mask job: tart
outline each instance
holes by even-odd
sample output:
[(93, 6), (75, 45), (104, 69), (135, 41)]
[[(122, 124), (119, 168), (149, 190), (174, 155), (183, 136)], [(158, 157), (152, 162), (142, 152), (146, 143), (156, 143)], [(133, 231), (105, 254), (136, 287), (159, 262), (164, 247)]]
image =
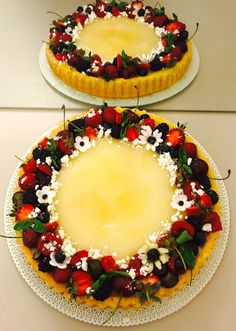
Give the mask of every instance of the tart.
[(174, 84), (183, 77), (190, 64), (192, 55), (191, 41), (188, 41), (188, 32), (184, 23), (180, 22), (175, 14), (172, 19), (166, 15), (164, 7), (154, 8), (145, 5), (140, 0), (129, 3), (112, 1), (110, 2), (99, 2), (95, 5), (79, 6), (75, 12), (65, 17), (53, 21), (50, 31), (49, 41), (46, 51), (47, 60), (54, 74), (66, 84), (78, 91), (94, 96), (110, 98), (130, 98), (149, 95), (163, 90)]
[(137, 109), (112, 108), (105, 105), (99, 109), (92, 109), (84, 115), (61, 124), (35, 145), (19, 172), (18, 185), (13, 196), (13, 204), (15, 215), (15, 229), (19, 235), (22, 230), (22, 239), (18, 239), (22, 249), (33, 268), (48, 285), (66, 297), (74, 299), (78, 302), (102, 308), (121, 306), (122, 308), (137, 307), (173, 295), (191, 281), (210, 257), (222, 227), (220, 216), (221, 212), (217, 187), (213, 180), (214, 174), (210, 168), (208, 162), (190, 136), (186, 135), (184, 125), (175, 125), (167, 120)]

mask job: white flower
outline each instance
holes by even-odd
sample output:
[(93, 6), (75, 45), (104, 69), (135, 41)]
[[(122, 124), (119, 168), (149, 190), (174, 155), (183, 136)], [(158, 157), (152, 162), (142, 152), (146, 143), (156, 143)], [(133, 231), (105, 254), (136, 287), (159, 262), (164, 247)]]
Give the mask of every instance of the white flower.
[(82, 136), (84, 137), (78, 136), (77, 136), (75, 140), (75, 145), (74, 143), (75, 148), (81, 152), (85, 152), (86, 151), (92, 147), (92, 145), (91, 141), (90, 141), (88, 136)]
[(162, 269), (162, 264), (164, 264), (168, 262), (170, 257), (169, 256), (169, 250), (166, 248), (161, 248), (163, 247), (157, 248), (155, 248), (157, 256), (158, 257), (154, 260), (150, 260), (148, 256), (148, 252), (150, 251), (150, 247), (146, 246), (145, 246), (139, 250), (138, 253), (138, 257), (142, 262), (143, 266), (141, 267), (140, 272), (142, 275), (146, 275), (151, 273), (155, 267), (160, 270)]
[(184, 211), (192, 205), (192, 201), (188, 201), (187, 199), (188, 199), (186, 195), (184, 194), (182, 189), (177, 189), (174, 194), (172, 198), (171, 205), (171, 207), (178, 210), (179, 211)]
[(70, 263), (71, 257), (69, 254), (65, 253), (64, 252), (65, 256), (65, 260), (64, 258), (63, 262), (57, 262), (55, 257), (56, 253), (54, 252), (53, 251), (50, 255), (50, 265), (57, 267), (61, 269), (66, 269), (67, 265)]
[(139, 137), (139, 143), (142, 145), (146, 145), (147, 150), (151, 150), (154, 152), (159, 144), (163, 142), (162, 135), (162, 133), (157, 129), (154, 131), (153, 132), (150, 126), (142, 126), (141, 133), (141, 134)]
[(53, 191), (49, 189), (51, 188), (47, 186), (43, 186), (41, 190), (37, 190), (36, 193), (37, 198), (38, 196), (38, 202), (41, 203), (46, 203), (51, 204), (53, 201), (54, 196), (55, 198), (56, 193)]

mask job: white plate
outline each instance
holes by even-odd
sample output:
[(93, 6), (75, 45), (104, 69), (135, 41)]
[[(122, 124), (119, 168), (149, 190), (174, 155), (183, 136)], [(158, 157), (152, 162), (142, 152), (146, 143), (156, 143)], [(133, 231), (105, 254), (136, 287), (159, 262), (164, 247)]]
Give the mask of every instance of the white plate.
[[(46, 55), (46, 45), (44, 44), (41, 49), (39, 55), (39, 61), (40, 69), (45, 79), (57, 90), (63, 94), (71, 98), (88, 104), (95, 105), (101, 105), (105, 102), (110, 106), (132, 107), (137, 106), (137, 98), (117, 99), (102, 98), (100, 97), (92, 96), (86, 93), (80, 92), (72, 88), (67, 85), (61, 80), (55, 76), (50, 67), (47, 60)], [(188, 69), (182, 79), (177, 82), (172, 86), (162, 91), (145, 96), (139, 98), (139, 106), (142, 106), (159, 102), (166, 99), (171, 97), (180, 92), (188, 86), (194, 79), (198, 72), (200, 63), (200, 59), (198, 51), (195, 45), (192, 42), (192, 59)]]
[[(146, 323), (160, 319), (170, 314), (175, 312), (184, 306), (189, 302), (203, 289), (213, 276), (223, 256), (225, 249), (229, 232), (230, 222), (229, 205), (227, 195), (223, 181), (219, 181), (218, 184), (220, 198), (222, 209), (222, 219), (223, 231), (221, 232), (214, 249), (212, 255), (206, 264), (194, 278), (191, 285), (187, 285), (173, 297), (165, 299), (161, 303), (154, 303), (149, 306), (141, 308), (137, 310), (132, 309), (126, 310), (118, 309), (114, 316), (104, 325), (120, 327), (137, 325)], [(69, 300), (65, 298), (61, 294), (57, 294), (54, 290), (48, 287), (26, 260), (22, 252), (20, 247), (15, 239), (7, 239), (10, 252), (17, 268), (25, 280), (34, 291), (40, 297), (52, 307), (73, 318), (89, 323), (97, 325), (102, 325), (104, 321), (108, 318), (111, 313), (111, 309), (102, 310), (98, 308), (92, 308), (85, 305), (78, 304), (74, 301)], [(8, 216), (12, 207), (12, 196), (18, 179), (19, 163), (14, 172), (9, 184), (6, 197), (5, 208), (5, 232), (7, 236), (14, 236), (14, 234), (12, 218)], [(209, 161), (209, 165), (213, 170), (216, 177), (222, 177), (212, 159), (202, 146), (195, 140), (194, 141)], [(32, 146), (22, 159), (26, 157), (32, 149)]]

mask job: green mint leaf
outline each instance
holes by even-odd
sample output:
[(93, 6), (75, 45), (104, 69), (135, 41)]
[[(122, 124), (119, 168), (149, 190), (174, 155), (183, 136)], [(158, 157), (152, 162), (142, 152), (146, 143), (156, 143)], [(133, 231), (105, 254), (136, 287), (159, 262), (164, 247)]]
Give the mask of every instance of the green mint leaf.
[(100, 276), (98, 280), (97, 280), (92, 284), (91, 291), (96, 291), (102, 286), (104, 282), (110, 278), (111, 278), (115, 276), (119, 276), (130, 277), (128, 273), (124, 271), (110, 271), (112, 272), (107, 272), (107, 273)]
[(129, 4), (127, 2), (121, 1), (118, 5), (118, 9), (121, 10), (125, 9), (125, 7)]
[(113, 0), (108, 3), (108, 7), (113, 8), (111, 7), (116, 7), (117, 5), (116, 1), (114, 0)]
[(29, 220), (31, 221), (27, 220), (24, 220), (26, 221), (21, 221), (15, 224), (14, 229), (16, 231), (21, 231), (25, 230), (29, 228), (31, 228), (31, 227), (34, 222), (35, 221)]
[(172, 46), (174, 42), (174, 36), (172, 32), (170, 32), (167, 36), (167, 45), (166, 49), (167, 51), (171, 51), (172, 50)]
[(71, 293), (74, 295), (78, 295), (77, 286), (76, 282), (72, 282), (72, 284), (70, 284), (71, 288)]
[(190, 236), (187, 230), (184, 230), (178, 237), (176, 240), (177, 243), (179, 244), (183, 244), (185, 242), (189, 241), (193, 239), (192, 236)]
[(50, 152), (51, 154), (55, 154), (57, 147), (55, 142), (54, 139), (49, 139), (47, 144), (47, 148)]
[(14, 229), (16, 231), (23, 231), (30, 228), (34, 230), (35, 232), (42, 233), (46, 232), (47, 230), (44, 224), (40, 221), (36, 219), (34, 220), (29, 220), (21, 221), (15, 224)]
[(43, 224), (40, 220), (36, 219), (35, 218), (33, 225), (32, 223), (31, 227), (35, 232), (39, 233), (43, 233), (47, 231), (47, 229), (44, 223)]
[(120, 135), (122, 140), (125, 137), (128, 126), (129, 125), (128, 112), (129, 111), (125, 110), (122, 113), (122, 118), (121, 131)]
[(165, 8), (163, 7), (159, 8), (155, 8), (154, 11), (154, 15), (161, 16), (161, 15), (165, 15)]
[(145, 292), (141, 292), (141, 294), (139, 296), (140, 304), (142, 305), (147, 301), (147, 297)]
[(106, 109), (108, 106), (109, 105), (105, 102), (104, 102), (102, 107), (101, 108), (102, 111)]
[(193, 269), (193, 268), (195, 264), (195, 257), (191, 249), (189, 248), (188, 248), (184, 243), (179, 246), (179, 250), (185, 262), (187, 267), (191, 269)]
[(151, 298), (154, 302), (158, 302), (161, 303), (162, 302), (160, 298), (156, 296), (152, 296)]
[(41, 253), (40, 252), (38, 249), (39, 248), (35, 248), (33, 252), (33, 259), (36, 260), (40, 257)]
[(183, 168), (186, 172), (187, 174), (192, 175), (192, 171), (191, 167), (187, 166), (189, 165), (183, 164)]
[(128, 67), (128, 63), (129, 59), (127, 55), (123, 49), (121, 53), (122, 59), (122, 64), (125, 69)]

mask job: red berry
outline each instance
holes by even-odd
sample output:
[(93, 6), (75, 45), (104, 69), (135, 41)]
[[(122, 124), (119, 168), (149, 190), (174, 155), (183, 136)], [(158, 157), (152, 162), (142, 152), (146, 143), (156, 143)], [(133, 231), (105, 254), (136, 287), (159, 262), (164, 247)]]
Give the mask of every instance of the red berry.
[(199, 176), (206, 175), (209, 169), (208, 164), (204, 160), (197, 158), (195, 159), (193, 159), (190, 166), (194, 175), (197, 176)]
[(102, 122), (102, 117), (101, 113), (100, 113), (97, 111), (96, 110), (94, 115), (90, 117), (89, 115), (85, 117), (85, 121), (87, 125), (93, 127), (93, 128), (97, 128)]
[(93, 59), (91, 67), (91, 70), (92, 74), (96, 77), (101, 76), (103, 72), (103, 67), (101, 57), (96, 54), (92, 57)]
[(123, 69), (121, 73), (121, 76), (125, 79), (127, 79), (134, 76), (137, 72), (137, 68), (133, 65), (129, 65), (128, 67)]
[(186, 209), (187, 214), (189, 215), (196, 216), (200, 216), (202, 215), (202, 211), (195, 205), (194, 205), (190, 206), (190, 207)]
[(143, 125), (150, 126), (153, 130), (155, 126), (155, 121), (153, 119), (149, 118), (145, 118), (143, 121)]
[(156, 276), (154, 275), (150, 275), (148, 276), (147, 276), (141, 279), (141, 282), (145, 285), (150, 284), (148, 285), (152, 285), (158, 282), (159, 280), (160, 279)]
[(57, 224), (59, 223), (55, 221), (53, 222), (49, 222), (45, 224), (45, 226), (47, 230), (47, 231), (52, 232), (56, 230), (59, 224)]
[(153, 22), (153, 16), (149, 15), (146, 15), (145, 18), (145, 23), (146, 21), (149, 25), (150, 24)]
[(65, 33), (62, 35), (61, 35), (60, 39), (62, 40), (60, 41), (67, 42), (67, 41), (70, 42), (72, 41), (72, 37), (69, 35)]
[(210, 209), (212, 206), (212, 201), (209, 195), (205, 194), (201, 196), (199, 200), (200, 205), (205, 208), (208, 209)]
[(38, 147), (41, 147), (45, 149), (47, 148), (47, 146), (49, 139), (46, 137), (38, 143)]
[(38, 237), (39, 239), (39, 234), (32, 229), (30, 228), (28, 229), (27, 229), (22, 232), (23, 238), (23, 242), (25, 246), (29, 248), (33, 248), (37, 247)]
[(142, 262), (141, 261), (138, 257), (138, 255), (135, 255), (135, 256), (131, 258), (128, 264), (128, 268), (130, 269), (134, 269), (135, 271), (136, 277), (139, 277), (140, 275), (140, 270), (142, 266)]
[(76, 23), (80, 23), (83, 27), (85, 21), (88, 17), (88, 15), (84, 13), (76, 12), (72, 15), (74, 16), (74, 20)]
[(122, 122), (122, 117), (121, 113), (117, 112), (116, 113), (116, 124), (121, 124)]
[(174, 267), (175, 261), (175, 257), (172, 256), (168, 262), (168, 266), (169, 270), (173, 272), (174, 274), (175, 272), (175, 265)]
[(68, 282), (71, 274), (71, 270), (69, 266), (68, 265), (65, 269), (61, 269), (57, 267), (53, 270), (51, 274), (53, 278), (56, 282), (61, 284), (62, 283)]
[(105, 109), (104, 110), (102, 113), (103, 120), (108, 123), (113, 124), (116, 122), (116, 110), (113, 108), (111, 107), (109, 107)]
[(123, 296), (128, 297), (134, 294), (135, 290), (136, 290), (137, 286), (135, 281), (128, 277), (117, 276), (112, 279), (112, 286), (115, 292), (122, 294)]
[(105, 77), (109, 79), (113, 79), (118, 78), (119, 74), (118, 75), (117, 67), (115, 65), (109, 64), (110, 65), (106, 65), (104, 68), (104, 73)]
[(118, 270), (119, 268), (119, 267), (116, 263), (114, 258), (111, 256), (105, 256), (101, 258), (101, 263), (104, 270), (108, 272), (111, 271)]
[(171, 53), (172, 58), (176, 58), (178, 61), (181, 60), (182, 56), (183, 58), (183, 54), (180, 48), (178, 47), (176, 47), (172, 49), (170, 55)]
[(91, 140), (95, 139), (97, 135), (97, 130), (96, 132), (95, 128), (88, 126), (90, 127), (86, 127), (85, 132), (85, 133), (89, 138)]
[(67, 57), (64, 53), (60, 52), (62, 53), (57, 53), (55, 56), (58, 61), (66, 61), (67, 59)]
[(37, 244), (37, 247), (41, 253), (47, 256), (50, 255), (51, 252), (55, 252), (60, 250), (62, 245), (62, 240), (59, 235), (56, 234), (52, 232), (45, 232), (47, 233), (43, 233), (40, 237)]
[(177, 221), (172, 224), (171, 231), (174, 236), (179, 236), (182, 232), (183, 230), (187, 230), (189, 234), (189, 235), (193, 237), (195, 233), (195, 230), (193, 226), (189, 223), (185, 221)]
[(192, 181), (188, 181), (183, 187), (184, 194), (187, 196), (188, 200), (194, 200), (198, 198), (198, 194), (195, 192), (193, 192), (193, 190), (192, 186), (195, 186), (196, 190), (201, 189), (201, 187), (199, 183), (197, 181), (191, 180)]
[(174, 128), (169, 131), (166, 137), (166, 143), (170, 143), (173, 147), (177, 146), (183, 143), (185, 139), (185, 136), (184, 131), (178, 128)]
[(168, 17), (165, 15), (161, 15), (159, 16), (154, 16), (153, 18), (153, 22), (155, 27), (163, 27), (167, 21)]
[(118, 8), (114, 7), (112, 7), (112, 15), (116, 17), (120, 15), (120, 12)]
[(197, 147), (194, 143), (190, 142), (186, 142), (183, 144), (183, 148), (186, 153), (188, 157), (192, 158), (192, 159), (197, 157)]
[(62, 130), (64, 131), (60, 131), (57, 135), (58, 140), (57, 141), (57, 146), (59, 150), (68, 155), (71, 155), (73, 151), (74, 147), (74, 141), (73, 134), (68, 130)]
[(215, 212), (211, 212), (210, 214), (205, 217), (204, 221), (205, 225), (206, 223), (210, 223), (212, 226), (212, 232), (220, 231), (222, 230), (222, 226), (221, 221), (219, 215)]
[(118, 71), (122, 70), (123, 66), (123, 60), (121, 55), (119, 53), (116, 58), (117, 60), (117, 69)]
[(52, 172), (52, 170), (50, 166), (46, 164), (39, 164), (38, 163), (37, 168), (48, 176), (51, 176)]
[(35, 160), (33, 159), (30, 160), (26, 163), (23, 165), (23, 169), (25, 173), (31, 172), (35, 172), (37, 168), (37, 164)]
[(161, 40), (163, 47), (166, 48), (168, 44), (167, 39), (166, 37), (162, 37)]
[(89, 287), (91, 287), (92, 283), (92, 278), (90, 274), (86, 272), (82, 271), (75, 271), (74, 273), (73, 271), (72, 278), (75, 283), (76, 283), (77, 287), (77, 291), (78, 295), (83, 296), (87, 294), (87, 292), (86, 292)]
[(36, 174), (31, 172), (24, 174), (19, 178), (18, 182), (19, 186), (23, 191), (27, 191), (33, 189), (35, 186), (37, 182)]
[(170, 52), (169, 54), (168, 54), (161, 59), (159, 60), (165, 64), (169, 63), (172, 59), (173, 58)]
[(76, 267), (76, 264), (81, 261), (82, 258), (87, 257), (88, 257), (88, 251), (84, 250), (83, 250), (76, 252), (72, 257), (71, 262), (70, 260), (71, 265)]
[(16, 216), (17, 221), (22, 221), (27, 220), (30, 218), (28, 217), (34, 210), (34, 206), (33, 206), (29, 204), (23, 204), (21, 208), (17, 211)]
[(131, 127), (127, 129), (126, 133), (126, 137), (131, 141), (133, 141), (139, 137), (139, 133), (137, 131), (135, 127)]
[(180, 32), (185, 30), (186, 29), (186, 25), (184, 23), (177, 21), (169, 23), (166, 27), (166, 30), (169, 32), (175, 32), (173, 31), (178, 30)]

